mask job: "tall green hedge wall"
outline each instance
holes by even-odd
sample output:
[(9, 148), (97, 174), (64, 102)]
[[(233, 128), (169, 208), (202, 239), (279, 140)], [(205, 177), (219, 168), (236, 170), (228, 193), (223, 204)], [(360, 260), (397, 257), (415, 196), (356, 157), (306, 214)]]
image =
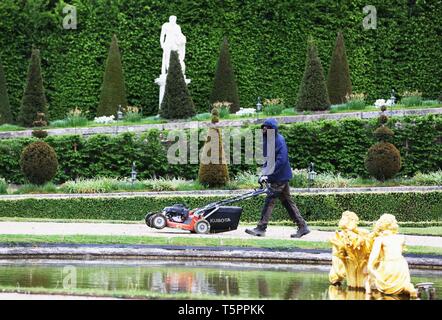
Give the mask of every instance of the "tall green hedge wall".
[[(160, 134), (167, 138), (167, 133), (155, 130), (151, 130), (139, 136), (129, 133), (114, 136), (108, 135), (94, 135), (88, 138), (70, 135), (66, 136), (50, 136), (45, 139), (57, 152), (60, 168), (55, 180), (61, 182), (81, 177), (94, 178), (98, 176), (115, 177), (130, 177), (132, 161), (135, 161), (140, 179), (156, 176), (178, 176), (190, 179), (197, 179), (199, 164), (169, 164), (167, 160), (167, 144), (159, 140)], [(288, 146), (292, 168), (306, 168), (310, 162), (314, 162), (316, 172), (337, 172), (354, 176), (367, 176), (364, 161), (368, 149), (375, 141), (373, 131), (378, 125), (376, 120), (347, 119), (339, 121), (323, 121), (282, 125), (280, 131), (286, 139)], [(403, 163), (400, 174), (410, 176), (418, 171), (425, 172), (436, 171), (442, 168), (442, 116), (431, 115), (423, 117), (390, 118), (388, 125), (396, 133), (393, 142), (400, 150)], [(22, 149), (35, 138), (0, 139), (0, 176), (11, 182), (24, 183), (24, 178), (20, 169), (19, 160)], [(243, 163), (237, 165), (229, 164), (229, 173), (234, 176), (240, 171), (257, 169), (256, 165)], [(202, 139), (199, 144), (199, 151), (204, 143)], [(204, 138), (207, 133), (199, 132)], [(233, 153), (233, 146), (229, 152)]]
[(33, 44), (41, 49), (43, 73), (50, 109), (50, 119), (63, 118), (68, 110), (77, 107), (91, 111), (92, 116), (96, 111), (108, 45), (114, 32), (119, 39), (126, 81), (129, 105), (143, 107), (146, 114), (157, 114), (158, 88), (154, 81), (160, 72), (162, 53), (159, 42), (161, 26), (172, 14), (178, 16), (178, 22), (187, 38), (186, 60), (187, 76), (193, 80), (189, 88), (199, 111), (207, 111), (220, 42), (225, 34), (229, 38), (233, 64), (239, 87), (240, 102), (244, 106), (255, 105), (257, 96), (285, 98), (289, 104), (294, 105), (302, 75), (308, 35), (317, 40), (319, 54), (326, 71), (329, 63), (338, 29), (344, 32), (354, 91), (368, 93), (371, 99), (389, 97), (392, 86), (399, 90), (421, 90), (426, 97), (436, 98), (440, 93), (442, 77), (442, 2), (438, 0), (415, 1), (395, 0), (373, 0), (368, 2), (377, 8), (377, 30), (364, 30), (361, 23), (366, 15), (362, 9), (369, 3), (365, 0), (317, 0), (313, 1), (295, 0), (191, 0), (187, 1), (169, 0), (72, 0), (67, 3), (77, 7), (78, 29), (66, 30), (62, 28), (64, 2), (60, 0), (1, 0), (0, 5), (0, 54), (4, 65), (14, 116), (17, 116), (26, 76), (26, 66)]

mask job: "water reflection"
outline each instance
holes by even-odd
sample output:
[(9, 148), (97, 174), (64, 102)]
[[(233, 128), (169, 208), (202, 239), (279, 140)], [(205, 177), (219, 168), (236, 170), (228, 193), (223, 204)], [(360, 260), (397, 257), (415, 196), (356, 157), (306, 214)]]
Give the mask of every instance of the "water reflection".
[[(163, 264), (159, 262), (146, 264), (108, 264), (98, 263), (92, 264), (76, 263), (68, 264), (64, 262), (59, 264), (49, 263), (38, 263), (20, 264), (6, 263), (0, 264), (0, 287), (18, 287), (63, 288), (63, 279), (66, 275), (62, 270), (68, 265), (76, 269), (76, 289), (93, 289), (99, 292), (129, 292), (133, 294), (145, 295), (150, 293), (159, 294), (183, 294), (191, 297), (203, 295), (216, 299), (218, 297), (227, 297), (247, 299), (300, 299), (307, 300), (311, 299), (354, 300), (391, 299), (403, 299), (403, 297), (382, 296), (376, 293), (367, 297), (364, 291), (350, 290), (337, 286), (328, 286), (328, 268), (324, 267), (294, 266), (286, 266), (278, 268), (270, 265), (265, 266), (249, 264), (228, 266), (224, 265), (205, 265)], [(412, 277), (413, 282), (433, 282), (436, 290), (442, 290), (442, 278), (440, 273), (421, 273)]]
[[(386, 295), (381, 293), (377, 291), (372, 291), (372, 293), (368, 294), (362, 289), (354, 289), (344, 288), (340, 286), (336, 285), (330, 285), (328, 291), (328, 299), (333, 300), (408, 300), (410, 296), (406, 295)], [(434, 290), (429, 290), (424, 292), (420, 292), (418, 296), (420, 300), (436, 300), (436, 292), (435, 288), (431, 288)]]

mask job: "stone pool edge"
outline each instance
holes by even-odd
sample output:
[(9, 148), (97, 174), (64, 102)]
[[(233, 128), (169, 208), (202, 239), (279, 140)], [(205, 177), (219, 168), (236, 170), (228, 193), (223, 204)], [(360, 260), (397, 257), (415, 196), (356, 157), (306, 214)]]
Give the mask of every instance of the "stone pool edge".
[[(5, 260), (44, 259), (73, 260), (138, 260), (142, 259), (157, 260), (192, 261), (218, 261), (287, 264), (300, 264), (331, 265), (331, 252), (325, 250), (307, 249), (277, 250), (279, 249), (225, 247), (221, 248), (158, 246), (146, 246), (140, 245), (136, 246), (124, 245), (65, 245), (61, 244), (43, 245), (21, 245), (14, 245), (0, 246), (0, 259)], [(442, 256), (422, 255), (406, 255), (406, 259), (411, 269), (419, 269), (442, 270)]]

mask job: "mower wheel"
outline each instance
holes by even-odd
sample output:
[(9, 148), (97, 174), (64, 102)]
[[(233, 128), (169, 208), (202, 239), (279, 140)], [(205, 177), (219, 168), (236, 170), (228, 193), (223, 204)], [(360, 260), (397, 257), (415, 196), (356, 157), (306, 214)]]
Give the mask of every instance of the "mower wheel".
[(145, 222), (148, 227), (152, 227), (151, 217), (156, 214), (154, 213), (150, 212), (146, 214), (145, 218)]
[(149, 221), (151, 225), (151, 227), (158, 229), (162, 229), (166, 227), (167, 223), (167, 219), (165, 215), (160, 213), (157, 213), (149, 218)]
[(210, 230), (210, 225), (208, 221), (206, 220), (200, 220), (195, 224), (194, 231), (198, 234), (208, 234)]

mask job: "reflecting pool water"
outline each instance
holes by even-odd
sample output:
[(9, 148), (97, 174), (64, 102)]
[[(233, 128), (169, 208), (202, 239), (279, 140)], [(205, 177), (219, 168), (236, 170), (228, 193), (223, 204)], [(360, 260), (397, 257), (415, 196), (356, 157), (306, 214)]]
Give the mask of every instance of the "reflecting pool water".
[[(328, 266), (255, 264), (237, 263), (212, 263), (144, 261), (59, 261), (47, 260), (45, 261), (28, 261), (22, 262), (0, 261), (0, 289), (14, 289), (39, 288), (40, 291), (57, 291), (73, 293), (92, 293), (98, 295), (114, 295), (130, 297), (147, 297), (151, 296), (169, 298), (176, 296), (177, 298), (280, 299), (301, 299), (305, 300), (332, 299), (387, 299), (391, 298), (378, 295), (367, 297), (364, 292), (348, 290), (328, 285)], [(437, 300), (442, 293), (442, 272), (422, 271), (412, 271), (412, 283), (433, 282)]]

